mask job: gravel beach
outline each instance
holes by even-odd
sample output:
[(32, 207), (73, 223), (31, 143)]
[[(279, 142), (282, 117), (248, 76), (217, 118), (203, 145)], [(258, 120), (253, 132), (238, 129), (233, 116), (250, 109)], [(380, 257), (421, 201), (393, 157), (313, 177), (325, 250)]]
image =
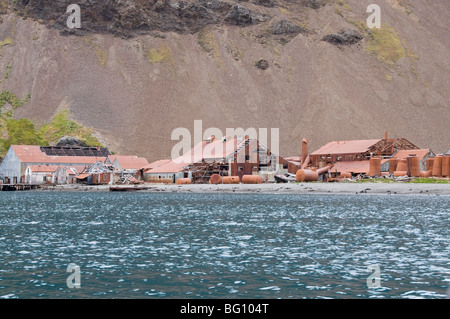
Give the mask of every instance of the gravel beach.
[[(125, 185), (114, 187), (133, 188), (139, 192), (165, 192), (169, 193), (174, 192), (197, 193), (260, 193), (283, 194), (374, 194), (397, 195), (441, 195), (450, 196), (450, 184), (446, 184), (406, 183), (402, 182), (388, 183), (374, 183), (367, 182), (363, 183), (297, 183), (275, 184), (222, 184), (218, 185), (202, 184), (179, 185), (171, 184), (143, 184), (136, 186)], [(50, 186), (41, 188), (39, 191), (109, 191), (109, 185), (90, 186), (86, 185), (63, 185), (59, 186)]]

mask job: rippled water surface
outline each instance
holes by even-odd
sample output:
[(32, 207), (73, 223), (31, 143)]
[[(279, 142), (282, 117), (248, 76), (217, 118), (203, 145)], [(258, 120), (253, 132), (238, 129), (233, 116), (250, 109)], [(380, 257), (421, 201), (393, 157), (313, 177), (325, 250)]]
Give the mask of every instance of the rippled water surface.
[[(283, 195), (249, 194), (60, 193), (22, 192), (4, 193), (0, 194), (0, 297), (5, 298), (328, 298), (444, 298), (450, 283), (450, 198), (442, 196)], [(80, 267), (81, 289), (67, 287), (67, 266), (72, 262)], [(379, 265), (381, 287), (368, 289), (369, 265)]]

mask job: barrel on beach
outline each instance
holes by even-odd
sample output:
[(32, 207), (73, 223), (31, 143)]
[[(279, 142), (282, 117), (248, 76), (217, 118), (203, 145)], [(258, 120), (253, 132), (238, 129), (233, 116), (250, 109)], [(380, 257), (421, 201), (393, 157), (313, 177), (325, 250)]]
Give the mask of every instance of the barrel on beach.
[(209, 183), (212, 184), (221, 184), (223, 179), (219, 174), (213, 174), (210, 178)]
[(244, 175), (242, 178), (242, 183), (247, 184), (259, 184), (263, 183), (263, 178), (261, 176), (257, 175)]
[(318, 173), (314, 171), (306, 169), (299, 169), (296, 173), (296, 178), (297, 182), (305, 182), (318, 181)]
[(178, 180), (177, 178), (176, 184), (191, 184), (192, 182), (190, 178), (179, 178)]
[(240, 184), (240, 180), (239, 176), (224, 176), (222, 179), (222, 183), (225, 184)]

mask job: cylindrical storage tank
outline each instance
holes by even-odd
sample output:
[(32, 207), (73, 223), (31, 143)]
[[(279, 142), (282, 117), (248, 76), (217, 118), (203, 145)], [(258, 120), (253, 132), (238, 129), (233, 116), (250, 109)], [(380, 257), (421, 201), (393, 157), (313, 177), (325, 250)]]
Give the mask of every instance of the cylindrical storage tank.
[(398, 161), (396, 171), (407, 171), (407, 164), (406, 159), (404, 160), (400, 160)]
[(222, 183), (225, 184), (240, 184), (240, 180), (239, 176), (224, 176), (222, 179)]
[(393, 158), (389, 159), (389, 173), (391, 174), (397, 170), (397, 165), (399, 161), (397, 158)]
[(296, 178), (297, 182), (303, 182), (318, 181), (318, 177), (319, 177), (318, 173), (314, 171), (305, 169), (299, 169), (296, 173)]
[(192, 182), (190, 178), (179, 178), (178, 180), (177, 178), (176, 184), (191, 184)]
[(420, 171), (420, 177), (425, 177), (427, 178), (432, 176), (432, 174), (431, 170), (427, 170), (429, 171)]
[(261, 176), (257, 175), (243, 175), (242, 178), (242, 183), (247, 184), (259, 184), (263, 183), (263, 179)]
[(221, 178), (223, 177), (218, 174), (214, 174), (210, 177), (209, 184), (221, 184), (223, 179)]
[(426, 171), (432, 171), (433, 166), (434, 158), (430, 158), (426, 159)]
[(442, 176), (446, 177), (450, 177), (450, 155), (447, 155), (442, 158)]
[(381, 158), (370, 158), (370, 161), (369, 176), (381, 175)]
[(432, 176), (439, 177), (443, 176), (442, 175), (442, 156), (436, 156), (434, 159), (432, 172)]
[(407, 171), (395, 171), (394, 174), (395, 177), (407, 176)]
[(407, 171), (407, 175), (410, 177), (419, 177), (420, 175), (420, 159), (418, 156), (414, 155), (415, 156), (408, 156), (407, 159), (407, 164), (408, 168)]

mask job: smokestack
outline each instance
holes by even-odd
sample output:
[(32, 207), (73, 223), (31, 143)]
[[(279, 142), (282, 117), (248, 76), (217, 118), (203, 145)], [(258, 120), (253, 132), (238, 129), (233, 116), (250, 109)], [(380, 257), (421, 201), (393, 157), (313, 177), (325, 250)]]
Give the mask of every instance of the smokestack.
[(308, 151), (307, 146), (308, 141), (304, 138), (303, 137), (302, 144), (302, 163), (304, 163), (308, 155)]
[(388, 133), (389, 132), (385, 131), (384, 138), (386, 141), (388, 138)]

